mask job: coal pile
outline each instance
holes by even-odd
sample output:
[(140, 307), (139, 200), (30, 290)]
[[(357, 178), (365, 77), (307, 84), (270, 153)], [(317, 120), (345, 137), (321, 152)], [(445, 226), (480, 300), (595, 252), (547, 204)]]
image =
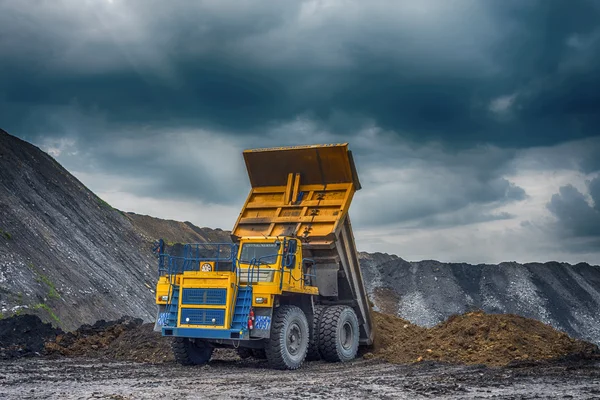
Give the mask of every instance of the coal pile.
[(0, 359), (7, 359), (39, 355), (44, 351), (44, 343), (55, 338), (59, 334), (63, 334), (62, 330), (54, 328), (51, 324), (43, 322), (38, 316), (25, 314), (3, 319), (0, 319)]
[(373, 353), (367, 354), (368, 358), (377, 358), (394, 363), (410, 363), (428, 360), (461, 364), (484, 364), (490, 366), (503, 366), (518, 362), (526, 362), (557, 359), (567, 357), (582, 357), (597, 356), (599, 353), (597, 345), (571, 338), (566, 334), (536, 320), (510, 314), (487, 314), (481, 311), (477, 311), (453, 316), (444, 322), (431, 328), (420, 327), (400, 318), (379, 313), (373, 313), (376, 324), (377, 337)]

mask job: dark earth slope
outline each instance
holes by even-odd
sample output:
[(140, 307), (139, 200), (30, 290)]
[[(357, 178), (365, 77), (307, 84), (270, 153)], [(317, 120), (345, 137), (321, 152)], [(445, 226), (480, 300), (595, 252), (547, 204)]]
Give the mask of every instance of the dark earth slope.
[(0, 130), (0, 248), (0, 305), (3, 316), (19, 313), (34, 313), (66, 330), (72, 330), (84, 323), (91, 323), (101, 318), (114, 319), (126, 314), (152, 321), (155, 312), (152, 290), (155, 281), (156, 263), (147, 243), (124, 214), (112, 208), (93, 193), (48, 155), (36, 147)]
[(201, 242), (224, 243), (231, 242), (230, 231), (224, 231), (220, 229), (200, 228), (188, 221), (184, 222), (170, 220), (166, 220), (145, 215), (141, 215), (130, 212), (125, 214), (133, 223), (137, 230), (149, 241), (154, 241), (161, 238), (167, 242), (182, 243), (197, 243)]
[(598, 315), (600, 308), (600, 267), (582, 263), (574, 265), (554, 262), (521, 264), (508, 262), (497, 265), (474, 265), (458, 263), (442, 263), (434, 261), (408, 262), (394, 255), (361, 253), (361, 265), (368, 291), (378, 309), (402, 317), (417, 325), (431, 327), (443, 321), (453, 314), (461, 314), (477, 308), (489, 313), (511, 313), (538, 320), (574, 337), (600, 344), (600, 319)]

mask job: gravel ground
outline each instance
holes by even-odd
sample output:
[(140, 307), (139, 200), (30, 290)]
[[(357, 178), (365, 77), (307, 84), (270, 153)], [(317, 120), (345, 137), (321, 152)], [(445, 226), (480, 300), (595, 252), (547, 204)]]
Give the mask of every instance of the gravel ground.
[(173, 364), (158, 365), (138, 363), (112, 362), (87, 359), (61, 359), (25, 358), (4, 363), (0, 377), (0, 398), (36, 399), (42, 398), (79, 399), (161, 399), (168, 398), (251, 399), (258, 398), (281, 399), (418, 399), (422, 398), (509, 399), (569, 398), (582, 399), (600, 399), (600, 361), (578, 361), (504, 368), (468, 367), (429, 363), (414, 365), (396, 365), (360, 359), (348, 364), (331, 364), (323, 362), (310, 362), (297, 371), (276, 371), (267, 369), (265, 361), (252, 360), (236, 361), (215, 360), (207, 367), (183, 367)]

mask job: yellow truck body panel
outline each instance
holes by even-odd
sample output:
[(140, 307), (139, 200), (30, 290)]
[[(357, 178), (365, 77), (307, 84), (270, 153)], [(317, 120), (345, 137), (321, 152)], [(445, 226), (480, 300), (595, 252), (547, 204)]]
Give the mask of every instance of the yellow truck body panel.
[(300, 146), (282, 148), (246, 150), (243, 154), (252, 188), (242, 209), (232, 232), (235, 237), (252, 236), (297, 236), (315, 242), (332, 241), (333, 237), (347, 213), (355, 191), (361, 188), (348, 145), (344, 144)]
[[(373, 340), (372, 320), (366, 290), (364, 286), (348, 212), (355, 192), (361, 188), (352, 154), (347, 143), (336, 144), (299, 146), (244, 150), (243, 154), (251, 186), (249, 193), (232, 231), (233, 238), (254, 237), (292, 236), (302, 240), (303, 256), (315, 261), (314, 271), (319, 285), (319, 293), (326, 296), (336, 296), (345, 304), (352, 304), (361, 322), (361, 343), (370, 345)], [(339, 280), (334, 285), (332, 280)]]

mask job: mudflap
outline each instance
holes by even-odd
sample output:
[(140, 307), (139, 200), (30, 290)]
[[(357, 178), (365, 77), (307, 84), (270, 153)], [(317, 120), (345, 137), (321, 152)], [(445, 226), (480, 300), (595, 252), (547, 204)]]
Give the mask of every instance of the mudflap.
[(162, 328), (165, 324), (167, 319), (168, 314), (166, 311), (166, 305), (158, 305), (157, 308), (157, 314), (155, 322), (154, 329), (152, 329), (156, 332), (162, 332)]
[(254, 339), (259, 338), (270, 338), (271, 323), (272, 313), (273, 309), (269, 307), (260, 307), (254, 308), (255, 314), (254, 328), (250, 332), (250, 337)]

